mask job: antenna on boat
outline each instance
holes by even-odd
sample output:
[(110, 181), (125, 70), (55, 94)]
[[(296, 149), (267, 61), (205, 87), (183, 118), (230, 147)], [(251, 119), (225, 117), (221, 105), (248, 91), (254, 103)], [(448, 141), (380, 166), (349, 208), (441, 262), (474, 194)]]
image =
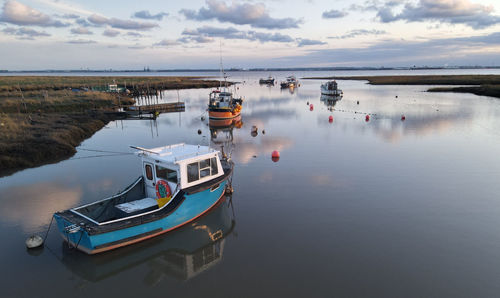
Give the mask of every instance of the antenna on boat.
[[(220, 39), (220, 62), (221, 78), (223, 78), (223, 76), (225, 80), (224, 72), (223, 70), (222, 55), (222, 42)], [(220, 81), (220, 89), (222, 89), (222, 81)]]

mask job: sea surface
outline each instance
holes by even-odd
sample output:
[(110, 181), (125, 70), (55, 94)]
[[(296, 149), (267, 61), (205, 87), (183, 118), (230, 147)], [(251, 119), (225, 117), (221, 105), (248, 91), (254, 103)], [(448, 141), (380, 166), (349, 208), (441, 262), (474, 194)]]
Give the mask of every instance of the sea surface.
[[(161, 102), (185, 101), (186, 112), (162, 114), (155, 120), (123, 120), (111, 122), (80, 145), (75, 156), (62, 162), (22, 171), (0, 179), (0, 297), (374, 297), (497, 297), (500, 289), (500, 99), (459, 93), (427, 93), (428, 86), (372, 86), (363, 81), (337, 81), (345, 96), (339, 101), (323, 100), (320, 95), (321, 80), (300, 80), (300, 86), (292, 90), (258, 84), (258, 78), (273, 75), (280, 81), (292, 73), (298, 77), (336, 75), (500, 74), (498, 70), (445, 70), (310, 72), (229, 72), (230, 80), (241, 82), (230, 89), (244, 98), (241, 121), (233, 123), (209, 123), (206, 111), (210, 89), (175, 90), (164, 92)], [(140, 161), (128, 146), (152, 147), (181, 142), (212, 145), (229, 153), (236, 164), (232, 181), (234, 193), (215, 209), (195, 222), (152, 240), (97, 256), (88, 256), (68, 248), (52, 224), (44, 249), (28, 252), (23, 241), (32, 234), (45, 235), (53, 213), (116, 194), (140, 175)], [(275, 149), (282, 155), (276, 163), (270, 158)], [(214, 73), (184, 73), (188, 75), (218, 75)], [(138, 73), (108, 74), (112, 76), (142, 74)], [(160, 73), (159, 75), (183, 75), (179, 73)]]

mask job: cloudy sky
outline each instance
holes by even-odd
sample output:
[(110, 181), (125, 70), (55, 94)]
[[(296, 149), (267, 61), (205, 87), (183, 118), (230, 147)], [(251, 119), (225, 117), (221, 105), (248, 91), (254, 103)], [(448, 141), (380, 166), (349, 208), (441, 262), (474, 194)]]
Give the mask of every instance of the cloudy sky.
[(0, 0), (0, 69), (16, 70), (61, 69), (141, 69), (147, 65), (152, 69), (193, 68), (218, 68), (220, 44), (225, 66), (246, 68), (261, 67), (356, 66), (416, 66), (469, 65), (500, 66), (500, 0), (369, 0), (351, 1), (311, 0), (307, 1), (281, 0), (264, 1), (256, 0), (194, 0), (176, 1), (154, 0), (131, 1), (93, 0), (80, 1), (62, 0)]

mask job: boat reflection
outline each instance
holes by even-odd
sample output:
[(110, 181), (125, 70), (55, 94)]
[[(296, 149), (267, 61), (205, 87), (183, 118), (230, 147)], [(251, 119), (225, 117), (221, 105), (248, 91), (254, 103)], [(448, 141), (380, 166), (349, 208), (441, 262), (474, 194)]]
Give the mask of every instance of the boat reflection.
[(62, 262), (73, 272), (85, 280), (92, 282), (97, 282), (133, 269), (139, 272), (145, 272), (137, 267), (144, 266), (148, 267), (148, 272), (143, 278), (144, 283), (151, 286), (157, 284), (166, 276), (181, 280), (187, 280), (205, 271), (219, 263), (222, 259), (226, 237), (233, 231), (235, 224), (234, 213), (231, 196), (227, 196), (209, 212), (192, 223), (167, 234), (136, 245), (123, 248), (100, 255), (89, 256), (67, 248), (67, 245), (63, 244), (63, 251)]
[(326, 105), (328, 110), (333, 110), (333, 109), (337, 102), (341, 100), (343, 96), (339, 95), (321, 95), (320, 100), (324, 104)]
[(243, 122), (241, 120), (241, 115), (233, 119), (216, 120), (212, 119), (209, 120), (209, 124), (212, 148), (220, 149), (223, 155), (227, 154), (230, 158), (232, 152), (233, 146), (233, 129), (235, 128), (239, 129), (243, 126)]

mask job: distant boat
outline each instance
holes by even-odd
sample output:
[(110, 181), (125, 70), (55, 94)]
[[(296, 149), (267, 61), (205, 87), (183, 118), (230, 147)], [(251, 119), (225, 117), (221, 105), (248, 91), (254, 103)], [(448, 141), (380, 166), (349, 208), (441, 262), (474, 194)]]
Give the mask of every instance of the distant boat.
[(173, 145), (148, 149), (137, 147), (132, 147), (139, 150), (138, 154), (142, 159), (142, 175), (123, 191), (111, 197), (54, 214), (58, 228), (64, 240), (74, 247), (88, 254), (94, 254), (118, 248), (151, 238), (177, 228), (192, 221), (208, 211), (219, 202), (223, 196), (233, 168), (233, 163), (226, 159), (219, 159), (219, 152), (207, 146), (182, 144)]
[(339, 89), (338, 90), (338, 85), (336, 81), (329, 81), (324, 84), (321, 85), (321, 93), (322, 95), (333, 96), (343, 96), (343, 91)]
[(295, 76), (288, 76), (285, 81), (281, 82), (281, 88), (293, 88), (298, 86), (298, 82)]
[(231, 119), (237, 117), (241, 114), (243, 98), (234, 98), (232, 92), (229, 91), (227, 84), (227, 77), (223, 70), (222, 59), (222, 55), (221, 58), (220, 65), (221, 69), (221, 75), (224, 80), (224, 86), (222, 86), (222, 80), (221, 83), (220, 88), (212, 91), (209, 96), (208, 113), (210, 119)]
[(262, 78), (259, 80), (259, 84), (263, 84), (274, 85), (274, 83), (275, 79), (272, 77), (270, 76), (266, 79)]
[(243, 98), (234, 98), (231, 92), (225, 88), (222, 90), (215, 90), (211, 92), (209, 96), (208, 113), (210, 119), (231, 119), (237, 117), (241, 114)]

